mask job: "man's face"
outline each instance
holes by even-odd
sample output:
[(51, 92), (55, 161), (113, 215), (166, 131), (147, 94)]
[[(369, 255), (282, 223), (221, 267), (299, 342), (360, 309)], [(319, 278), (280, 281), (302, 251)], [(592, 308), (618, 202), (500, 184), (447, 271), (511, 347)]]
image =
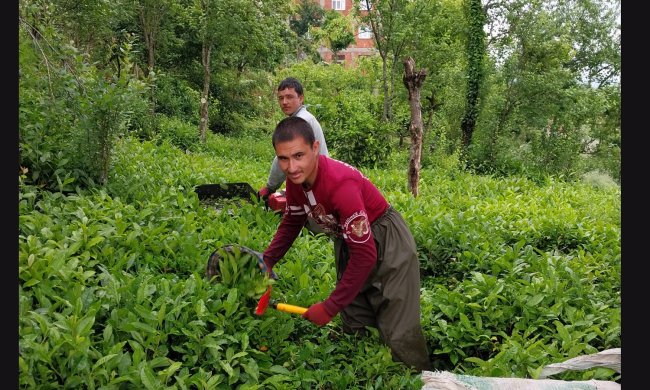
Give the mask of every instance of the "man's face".
[(319, 141), (317, 139), (311, 147), (303, 137), (297, 137), (290, 141), (275, 144), (275, 149), (279, 165), (282, 170), (288, 179), (295, 184), (301, 184), (312, 185), (316, 179), (318, 164)]
[(294, 88), (287, 88), (277, 92), (277, 96), (280, 107), (283, 112), (288, 116), (292, 115), (303, 103), (304, 100), (304, 96), (299, 96)]

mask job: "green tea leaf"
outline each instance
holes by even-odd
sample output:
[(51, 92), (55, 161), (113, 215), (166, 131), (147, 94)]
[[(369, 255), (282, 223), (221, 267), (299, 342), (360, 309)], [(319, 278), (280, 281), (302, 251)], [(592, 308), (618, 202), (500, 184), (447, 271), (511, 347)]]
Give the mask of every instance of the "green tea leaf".
[(225, 361), (221, 360), (219, 362), (221, 366), (228, 375), (230, 377), (232, 377), (234, 373), (233, 369), (229, 363)]
[(165, 369), (158, 372), (158, 376), (162, 376), (163, 377), (163, 381), (165, 382), (182, 366), (182, 362), (173, 362), (169, 367)]
[(144, 386), (149, 390), (155, 390), (160, 389), (161, 385), (154, 374), (152, 369), (146, 365), (142, 365), (140, 372), (140, 378)]
[(243, 364), (244, 371), (249, 375), (256, 381), (260, 380), (259, 379), (259, 367), (255, 359), (250, 358), (252, 359), (248, 359), (247, 363)]
[(274, 365), (269, 368), (269, 369), (271, 372), (279, 374), (283, 374), (290, 375), (290, 371), (285, 368), (285, 367), (277, 365)]
[(22, 286), (26, 287), (30, 287), (35, 285), (41, 282), (38, 280), (33, 278), (31, 279)]
[(86, 244), (86, 249), (88, 249), (92, 247), (105, 240), (106, 239), (102, 236), (97, 236), (93, 238)]
[(130, 325), (137, 329), (139, 329), (145, 331), (145, 332), (154, 334), (158, 331), (156, 329), (149, 325), (144, 323), (138, 322), (131, 322)]
[(97, 361), (93, 366), (92, 371), (94, 371), (100, 366), (104, 364), (112, 359), (118, 355), (117, 353), (113, 353), (102, 357), (99, 359)]
[(461, 324), (466, 328), (472, 328), (471, 324), (467, 316), (463, 313), (459, 313), (459, 316)]
[(528, 300), (526, 304), (529, 306), (533, 307), (539, 304), (544, 298), (544, 294), (536, 294), (536, 295), (528, 299)]

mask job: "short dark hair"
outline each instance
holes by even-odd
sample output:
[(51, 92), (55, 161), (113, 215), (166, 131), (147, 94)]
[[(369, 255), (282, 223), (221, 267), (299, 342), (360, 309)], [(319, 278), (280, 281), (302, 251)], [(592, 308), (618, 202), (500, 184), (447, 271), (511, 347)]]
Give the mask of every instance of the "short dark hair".
[(283, 80), (280, 83), (277, 89), (277, 91), (281, 91), (288, 88), (293, 88), (299, 96), (303, 96), (303, 87), (301, 83), (296, 78), (292, 77), (288, 77)]
[(277, 143), (280, 143), (294, 140), (297, 137), (302, 137), (308, 145), (312, 146), (315, 141), (314, 133), (309, 123), (301, 117), (294, 116), (290, 116), (283, 119), (277, 124), (272, 137), (272, 141), (274, 148)]

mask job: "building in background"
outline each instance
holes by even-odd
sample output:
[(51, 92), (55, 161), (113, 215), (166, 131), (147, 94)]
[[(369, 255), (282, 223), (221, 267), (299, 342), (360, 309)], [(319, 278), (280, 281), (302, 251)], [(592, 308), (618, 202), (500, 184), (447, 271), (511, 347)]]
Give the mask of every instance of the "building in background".
[[(355, 38), (355, 42), (343, 50), (337, 53), (336, 58), (332, 58), (333, 52), (328, 48), (322, 45), (318, 50), (324, 61), (330, 63), (334, 62), (343, 64), (346, 66), (354, 66), (359, 57), (366, 56), (371, 56), (376, 54), (372, 32), (369, 26), (356, 25), (354, 34)], [(354, 3), (360, 0), (315, 0), (326, 10), (331, 9), (347, 16), (352, 9)], [(361, 11), (363, 14), (366, 0), (361, 0)]]

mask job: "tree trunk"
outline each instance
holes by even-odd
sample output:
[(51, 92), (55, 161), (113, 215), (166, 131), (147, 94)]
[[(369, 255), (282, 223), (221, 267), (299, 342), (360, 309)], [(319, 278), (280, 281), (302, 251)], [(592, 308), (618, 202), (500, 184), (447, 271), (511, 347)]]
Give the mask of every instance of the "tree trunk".
[(159, 33), (161, 21), (165, 16), (167, 12), (167, 4), (156, 0), (139, 0), (139, 17), (142, 27), (145, 44), (147, 51), (147, 66), (146, 75), (153, 71), (155, 64), (155, 51), (158, 33)]
[(426, 68), (415, 72), (415, 61), (409, 56), (404, 62), (405, 71), (403, 78), (403, 82), (408, 91), (409, 104), (411, 115), (410, 128), (411, 140), (408, 175), (408, 187), (414, 197), (418, 197), (418, 187), (422, 146), (423, 123), (422, 119), (421, 106), (420, 89), (426, 77), (427, 73)]
[(381, 120), (383, 122), (388, 122), (388, 113), (390, 110), (390, 99), (389, 94), (388, 79), (387, 60), (384, 54), (380, 52), (380, 54), (382, 61), (382, 86), (384, 99), (383, 104), (383, 108)]
[(204, 72), (204, 79), (202, 95), (201, 94), (200, 111), (199, 138), (201, 143), (205, 143), (206, 131), (208, 124), (208, 118), (209, 114), (208, 107), (210, 83), (210, 59), (212, 44), (204, 41), (202, 52), (202, 61)]
[[(425, 122), (423, 126), (423, 130), (430, 130), (433, 122), (433, 116), (435, 112), (440, 105), (440, 104), (436, 102), (435, 97), (435, 93), (433, 90), (428, 97), (425, 97), (425, 100), (428, 101), (428, 108), (426, 109), (427, 115), (427, 119), (426, 124)], [(429, 149), (430, 152), (434, 152), (435, 145), (432, 143)]]

